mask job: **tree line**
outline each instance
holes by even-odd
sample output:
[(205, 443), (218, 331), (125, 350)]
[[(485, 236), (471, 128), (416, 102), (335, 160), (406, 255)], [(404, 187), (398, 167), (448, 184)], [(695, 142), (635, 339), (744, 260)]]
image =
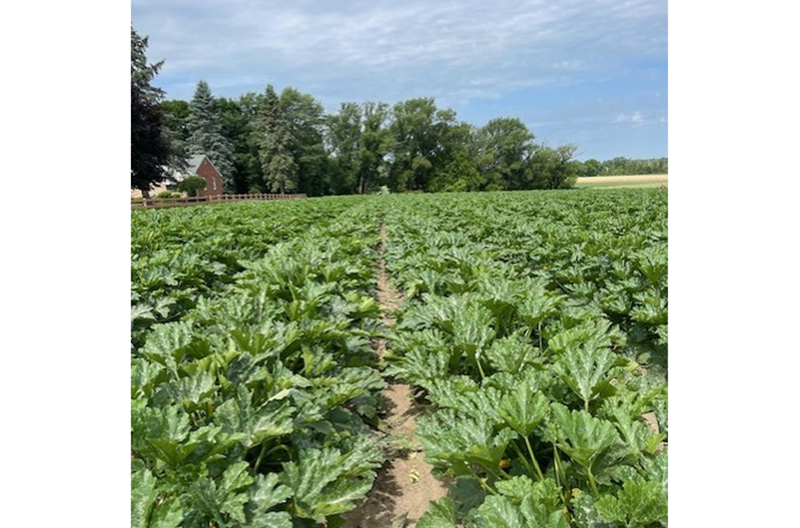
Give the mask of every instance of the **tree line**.
[(610, 160), (600, 161), (593, 159), (589, 159), (585, 161), (572, 160), (575, 176), (588, 177), (594, 176), (631, 175), (662, 174), (668, 174), (668, 158), (638, 159), (631, 159), (623, 157), (616, 157)]
[(169, 167), (185, 169), (185, 161), (191, 154), (205, 154), (222, 174), (225, 191), (239, 193), (256, 192), (305, 193), (311, 196), (370, 193), (384, 187), (393, 192), (420, 191), (432, 192), (549, 189), (572, 187), (575, 177), (586, 171), (585, 162), (574, 161), (575, 145), (548, 146), (540, 142), (521, 120), (513, 117), (495, 118), (480, 128), (458, 119), (455, 110), (437, 107), (434, 98), (415, 98), (391, 105), (381, 102), (343, 102), (335, 113), (326, 113), (322, 104), (312, 96), (289, 86), (279, 93), (269, 84), (263, 93), (247, 93), (237, 98), (214, 97), (206, 81), (199, 81), (192, 101), (166, 100), (162, 91), (150, 86), (162, 63), (148, 64), (145, 55), (148, 39), (139, 37), (132, 27), (132, 188), (140, 188), (146, 195), (150, 185), (165, 181)]
[(416, 98), (390, 105), (382, 102), (343, 102), (335, 113), (326, 113), (321, 103), (312, 96), (290, 87), (278, 92), (269, 84), (263, 93), (247, 93), (236, 99), (213, 96), (206, 82), (200, 81), (191, 101), (172, 100), (160, 103), (166, 116), (165, 125), (170, 141), (184, 156), (196, 151), (206, 154), (223, 174), (226, 189), (233, 192), (301, 192), (311, 196), (367, 193), (385, 186), (393, 192), (414, 191), (470, 191), (536, 189), (569, 187), (574, 170), (570, 163), (575, 147), (568, 145), (552, 148), (535, 142), (535, 137), (518, 118), (496, 118), (480, 128), (458, 120), (454, 110), (437, 107), (433, 98)]

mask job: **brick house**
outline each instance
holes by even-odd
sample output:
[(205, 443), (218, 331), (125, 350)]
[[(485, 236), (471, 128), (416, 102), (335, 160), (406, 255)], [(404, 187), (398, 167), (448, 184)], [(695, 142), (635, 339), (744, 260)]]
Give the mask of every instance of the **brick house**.
[(206, 189), (198, 191), (198, 196), (221, 196), (223, 192), (222, 175), (205, 155), (200, 154), (191, 157), (188, 161), (186, 173), (198, 176), (204, 178), (206, 182)]
[[(152, 188), (150, 192), (152, 196), (156, 196), (159, 192), (166, 191), (176, 191), (178, 183), (187, 175), (195, 175), (204, 178), (206, 182), (206, 189), (198, 191), (198, 196), (219, 196), (223, 194), (222, 175), (205, 155), (200, 154), (190, 157), (187, 162), (186, 170), (180, 172), (173, 170), (168, 171), (170, 174), (168, 180)], [(141, 197), (141, 192), (137, 189), (131, 189), (131, 197)]]

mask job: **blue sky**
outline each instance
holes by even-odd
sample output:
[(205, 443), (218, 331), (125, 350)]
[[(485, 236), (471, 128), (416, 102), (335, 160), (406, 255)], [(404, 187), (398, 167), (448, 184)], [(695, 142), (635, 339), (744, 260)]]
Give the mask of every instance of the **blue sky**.
[(132, 24), (140, 34), (150, 36), (149, 60), (166, 60), (155, 84), (166, 90), (168, 98), (191, 99), (197, 80), (206, 79), (215, 95), (233, 97), (252, 91), (261, 92), (269, 82), (279, 90), (289, 85), (317, 97), (330, 112), (343, 101), (379, 100), (391, 103), (412, 97), (434, 96), (438, 105), (455, 109), (460, 119), (481, 125), (493, 117), (510, 116), (520, 117), (538, 138), (550, 144), (577, 143), (577, 158), (654, 157), (667, 156), (667, 0), (610, 0), (455, 1), (320, 0), (266, 1), (260, 0), (132, 0)]

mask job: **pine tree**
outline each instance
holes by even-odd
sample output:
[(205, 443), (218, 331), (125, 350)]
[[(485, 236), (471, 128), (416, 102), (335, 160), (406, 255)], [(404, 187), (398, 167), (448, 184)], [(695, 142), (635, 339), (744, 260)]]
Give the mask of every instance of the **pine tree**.
[(150, 84), (164, 62), (148, 64), (145, 52), (148, 44), (147, 37), (142, 38), (131, 27), (131, 188), (141, 190), (144, 197), (149, 197), (150, 187), (164, 181), (167, 175), (166, 169), (172, 153), (169, 141), (163, 131), (163, 112), (160, 105), (164, 92)]
[(190, 106), (190, 110), (186, 125), (189, 135), (188, 143), (190, 154), (203, 154), (207, 156), (221, 174), (225, 190), (234, 190), (233, 146), (224, 134), (222, 117), (216, 105), (208, 84), (204, 81), (199, 81)]
[(278, 98), (272, 86), (268, 85), (260, 108), (256, 130), (259, 149), (259, 159), (261, 163), (266, 186), (270, 191), (283, 193), (295, 191), (297, 187), (297, 166), (291, 151), (291, 134), (288, 126), (282, 114)]

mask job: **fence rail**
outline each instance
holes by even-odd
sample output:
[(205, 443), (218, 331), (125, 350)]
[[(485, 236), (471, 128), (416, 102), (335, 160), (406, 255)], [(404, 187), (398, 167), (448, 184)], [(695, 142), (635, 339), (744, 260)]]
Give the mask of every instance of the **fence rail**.
[(214, 196), (187, 197), (177, 198), (144, 198), (131, 202), (131, 210), (146, 209), (153, 209), (175, 207), (182, 207), (206, 204), (215, 204), (246, 200), (279, 200), (302, 199), (308, 198), (306, 194), (280, 194), (263, 193), (259, 194), (226, 194)]

